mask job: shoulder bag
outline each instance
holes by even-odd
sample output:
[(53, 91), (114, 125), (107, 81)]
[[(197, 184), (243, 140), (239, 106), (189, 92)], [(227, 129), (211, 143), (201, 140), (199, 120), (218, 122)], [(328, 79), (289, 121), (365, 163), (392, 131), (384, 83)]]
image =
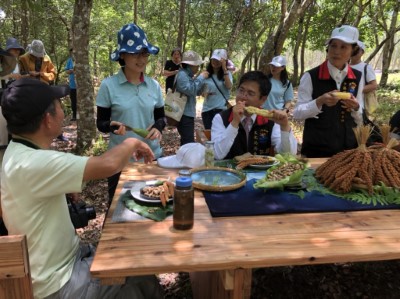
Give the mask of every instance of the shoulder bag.
[(176, 83), (177, 75), (174, 82), (173, 89), (168, 89), (166, 96), (165, 102), (165, 106), (164, 108), (168, 126), (178, 126), (179, 123), (182, 117), (186, 104), (187, 100), (187, 96), (184, 94), (176, 91)]
[[(368, 93), (364, 93), (364, 103), (365, 107), (364, 107), (368, 116), (374, 113), (379, 106), (378, 100), (377, 97), (376, 90)], [(367, 79), (367, 68), (368, 64), (366, 64), (364, 69), (364, 73), (365, 85), (367, 85), (368, 84)]]
[(228, 109), (232, 107), (232, 105), (230, 104), (228, 100), (219, 88), (217, 84), (212, 75), (210, 76), (218, 90), (221, 94), (225, 100), (225, 104), (227, 108)]

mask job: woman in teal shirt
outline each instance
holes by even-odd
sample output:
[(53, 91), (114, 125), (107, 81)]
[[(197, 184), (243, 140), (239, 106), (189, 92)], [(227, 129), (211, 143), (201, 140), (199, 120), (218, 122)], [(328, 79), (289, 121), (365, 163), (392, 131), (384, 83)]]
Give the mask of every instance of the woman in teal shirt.
[[(153, 152), (156, 159), (162, 155), (162, 150), (160, 146), (160, 141), (162, 137), (162, 131), (165, 126), (164, 116), (164, 102), (161, 88), (158, 82), (144, 74), (148, 60), (148, 56), (159, 53), (159, 48), (152, 45), (148, 42), (145, 32), (137, 25), (132, 23), (124, 26), (118, 33), (118, 48), (111, 55), (111, 60), (118, 61), (121, 67), (118, 73), (103, 80), (100, 87), (96, 100), (97, 110), (97, 128), (102, 132), (106, 133), (111, 132), (111, 126), (118, 126), (118, 129), (113, 131), (110, 136), (109, 149), (113, 147), (129, 137), (134, 137), (143, 141), (149, 145)], [(108, 178), (110, 202), (112, 199), (119, 179), (120, 173)], [(138, 135), (131, 131), (127, 131), (125, 125), (133, 128), (146, 129), (150, 132), (145, 138)]]

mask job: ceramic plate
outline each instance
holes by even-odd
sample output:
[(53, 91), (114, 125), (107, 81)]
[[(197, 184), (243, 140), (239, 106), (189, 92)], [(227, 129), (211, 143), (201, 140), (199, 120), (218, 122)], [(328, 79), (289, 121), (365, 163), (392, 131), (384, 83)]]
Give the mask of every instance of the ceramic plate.
[[(147, 196), (143, 195), (141, 191), (144, 187), (143, 187), (139, 189), (135, 186), (136, 187), (131, 188), (130, 192), (133, 198), (137, 201), (147, 203), (157, 204), (161, 204), (161, 202), (159, 198), (154, 198)], [(169, 198), (167, 202), (169, 202), (173, 200), (173, 198)]]

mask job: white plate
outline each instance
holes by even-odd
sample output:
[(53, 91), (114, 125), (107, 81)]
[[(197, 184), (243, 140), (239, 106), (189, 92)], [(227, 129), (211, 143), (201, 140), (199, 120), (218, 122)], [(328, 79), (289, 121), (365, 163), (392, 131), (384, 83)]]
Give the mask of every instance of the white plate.
[[(140, 194), (140, 190), (138, 191), (132, 191), (131, 189), (131, 194), (136, 200), (147, 203), (161, 203), (160, 199), (151, 199), (145, 198)], [(166, 202), (169, 202), (173, 200), (173, 198), (168, 198), (170, 199)]]

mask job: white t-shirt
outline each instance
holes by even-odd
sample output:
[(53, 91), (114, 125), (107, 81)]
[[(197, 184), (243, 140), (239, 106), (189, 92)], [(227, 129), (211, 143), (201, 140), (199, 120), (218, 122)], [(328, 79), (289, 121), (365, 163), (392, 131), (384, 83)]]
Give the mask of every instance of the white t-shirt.
[(50, 150), (35, 149), (17, 142), (11, 141), (5, 153), (2, 166), (1, 187), (1, 203), (3, 214), (3, 219), (10, 235), (23, 234), (27, 236), (27, 240), (34, 294), (34, 298), (43, 298), (57, 291), (70, 279), (77, 250), (79, 246), (79, 239), (71, 222), (65, 196), (66, 193), (82, 192), (83, 182), (83, 174), (88, 158)]
[[(371, 65), (364, 62), (361, 62), (355, 65), (350, 65), (352, 68), (357, 70), (361, 72), (362, 73), (362, 77), (361, 80), (364, 84), (365, 87), (365, 82), (369, 83), (370, 82), (376, 80), (376, 77), (375, 72)], [(365, 107), (364, 100), (364, 93), (362, 93), (362, 100), (361, 105), (363, 109)], [(367, 65), (367, 69), (366, 76), (365, 75), (365, 65)]]

